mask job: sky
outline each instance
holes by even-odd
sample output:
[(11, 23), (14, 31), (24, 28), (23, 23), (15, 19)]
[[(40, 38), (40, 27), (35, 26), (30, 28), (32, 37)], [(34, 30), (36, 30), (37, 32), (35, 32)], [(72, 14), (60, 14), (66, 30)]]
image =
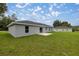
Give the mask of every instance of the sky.
[(43, 23), (48, 25), (52, 25), (55, 20), (65, 21), (69, 21), (68, 22), (72, 24), (70, 25), (76, 26), (74, 25), (79, 25), (79, 4), (77, 3), (8, 3), (7, 6), (8, 6), (8, 10), (7, 14), (9, 15), (13, 15), (11, 14), (15, 13), (19, 21), (20, 20), (30, 20), (31, 21)]

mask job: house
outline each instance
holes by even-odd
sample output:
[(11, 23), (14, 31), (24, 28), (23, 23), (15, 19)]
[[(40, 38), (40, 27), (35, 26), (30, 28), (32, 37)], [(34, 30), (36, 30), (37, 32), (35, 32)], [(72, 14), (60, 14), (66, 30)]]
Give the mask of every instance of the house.
[(71, 27), (63, 26), (56, 26), (58, 27), (54, 27), (53, 30), (55, 32), (72, 32), (72, 28)]
[(52, 31), (52, 26), (40, 23), (31, 21), (16, 21), (11, 23), (7, 26), (9, 31), (9, 32), (12, 36), (17, 37), (25, 36), (35, 34), (48, 32)]

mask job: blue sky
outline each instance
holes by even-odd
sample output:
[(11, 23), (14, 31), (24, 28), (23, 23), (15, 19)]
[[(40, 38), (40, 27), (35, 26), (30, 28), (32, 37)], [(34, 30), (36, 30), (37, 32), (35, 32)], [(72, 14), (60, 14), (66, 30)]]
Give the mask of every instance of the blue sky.
[(20, 20), (29, 20), (42, 23), (50, 25), (52, 25), (53, 21), (56, 21), (54, 20), (58, 19), (62, 21), (67, 21), (73, 25), (79, 25), (79, 4), (77, 3), (25, 3), (27, 4), (23, 3), (18, 3), (20, 4), (16, 3), (9, 3), (7, 4), (8, 6), (8, 13), (6, 14), (13, 15), (11, 14), (15, 13), (19, 21)]

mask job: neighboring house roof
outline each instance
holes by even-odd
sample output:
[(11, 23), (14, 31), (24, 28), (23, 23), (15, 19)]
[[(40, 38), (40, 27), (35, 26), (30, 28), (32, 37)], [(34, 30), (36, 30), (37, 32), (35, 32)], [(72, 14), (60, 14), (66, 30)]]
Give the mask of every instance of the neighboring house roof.
[(52, 27), (52, 26), (40, 23), (31, 21), (24, 20), (26, 21), (16, 21), (11, 23), (6, 27), (9, 27), (13, 25), (26, 25), (33, 26), (46, 27)]

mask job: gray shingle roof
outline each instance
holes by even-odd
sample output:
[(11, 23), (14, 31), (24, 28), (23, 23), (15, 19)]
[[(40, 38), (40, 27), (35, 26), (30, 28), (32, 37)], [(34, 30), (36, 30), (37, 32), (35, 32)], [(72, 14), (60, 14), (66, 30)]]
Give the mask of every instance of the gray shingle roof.
[(37, 26), (48, 27), (52, 27), (52, 26), (40, 23), (31, 21), (25, 20), (21, 21), (16, 21), (11, 23), (6, 27), (9, 27), (13, 25), (24, 25)]

